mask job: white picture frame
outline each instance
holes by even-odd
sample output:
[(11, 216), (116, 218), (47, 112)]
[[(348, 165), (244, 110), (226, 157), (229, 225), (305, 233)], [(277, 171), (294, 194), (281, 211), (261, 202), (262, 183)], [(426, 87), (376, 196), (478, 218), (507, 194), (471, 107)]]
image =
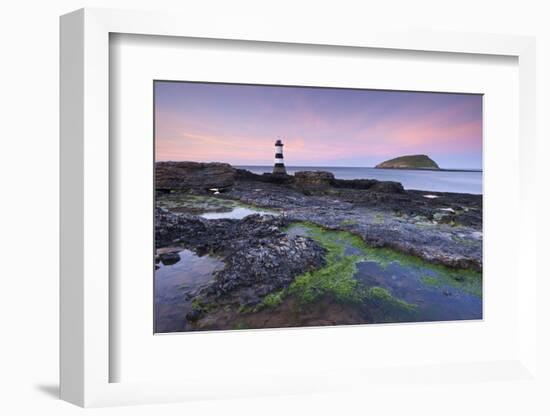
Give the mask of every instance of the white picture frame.
[(114, 33), (322, 45), (341, 47), (375, 48), (452, 53), (516, 56), (519, 63), (519, 113), (520, 213), (536, 212), (531, 180), (535, 167), (535, 43), (534, 38), (504, 35), (383, 31), (362, 29), (333, 33), (313, 24), (306, 32), (297, 27), (287, 27), (283, 30), (274, 22), (243, 21), (237, 23), (220, 19), (208, 25), (187, 15), (100, 9), (83, 9), (61, 17), (61, 350), (61, 399), (86, 407), (190, 400), (200, 398), (252, 396), (265, 394), (300, 393), (331, 391), (349, 387), (342, 379), (352, 379), (360, 386), (388, 383), (398, 380), (433, 382), (444, 371), (448, 380), (479, 383), (485, 379), (536, 380), (537, 372), (536, 349), (537, 344), (535, 242), (536, 217), (522, 214), (519, 220), (518, 261), (523, 274), (517, 296), (519, 327), (517, 355), (507, 360), (441, 364), (404, 369), (382, 368), (366, 372), (344, 369), (323, 370), (328, 377), (320, 378), (318, 373), (274, 374), (261, 380), (237, 380), (228, 386), (229, 377), (222, 375), (216, 382), (206, 378), (171, 382), (111, 383), (109, 367), (116, 358), (110, 349), (110, 266), (109, 252), (110, 230), (110, 171), (112, 161), (109, 156), (109, 35)]

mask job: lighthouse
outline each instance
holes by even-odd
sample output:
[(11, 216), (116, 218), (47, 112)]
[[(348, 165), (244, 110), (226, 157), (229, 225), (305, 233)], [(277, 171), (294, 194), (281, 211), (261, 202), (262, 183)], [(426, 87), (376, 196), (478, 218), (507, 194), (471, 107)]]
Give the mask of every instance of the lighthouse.
[(287, 174), (284, 163), (283, 154), (283, 144), (281, 140), (280, 139), (275, 142), (275, 160), (274, 164), (273, 173), (275, 175), (285, 175)]

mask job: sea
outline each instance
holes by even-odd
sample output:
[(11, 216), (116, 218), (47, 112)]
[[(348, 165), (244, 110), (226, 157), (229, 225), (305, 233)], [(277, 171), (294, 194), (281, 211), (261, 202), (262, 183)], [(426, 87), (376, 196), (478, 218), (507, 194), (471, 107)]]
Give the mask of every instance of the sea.
[[(474, 194), (482, 194), (483, 181), (482, 180), (482, 171), (478, 170), (419, 170), (397, 169), (381, 169), (365, 167), (312, 167), (286, 166), (287, 173), (291, 175), (298, 171), (302, 171), (306, 170), (313, 171), (317, 170), (328, 171), (334, 174), (335, 178), (340, 179), (374, 179), (382, 181), (393, 181), (400, 182), (405, 189), (412, 190), (465, 193)], [(257, 174), (268, 173), (272, 171), (273, 166), (238, 166), (238, 168), (245, 169)]]

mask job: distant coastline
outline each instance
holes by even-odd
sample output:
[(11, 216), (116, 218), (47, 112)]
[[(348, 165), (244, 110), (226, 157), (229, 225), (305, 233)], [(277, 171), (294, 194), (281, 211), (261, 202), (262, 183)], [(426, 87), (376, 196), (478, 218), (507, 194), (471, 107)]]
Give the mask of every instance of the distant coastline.
[[(423, 171), (453, 172), (478, 172), (482, 173), (483, 169), (452, 168), (441, 168), (437, 169), (433, 168), (412, 168), (408, 167), (404, 168), (377, 168), (373, 166), (301, 166), (287, 165), (287, 168), (294, 170), (306, 170), (339, 169), (365, 169), (388, 170), (400, 170)], [(234, 165), (235, 167), (242, 168), (264, 168), (268, 170), (272, 169), (272, 166), (266, 165)]]
[(396, 170), (401, 170), (422, 171), (426, 171), (449, 172), (481, 172), (482, 174), (483, 170), (481, 169), (464, 169), (442, 168), (420, 168), (402, 167), (404, 168), (399, 167), (387, 168), (382, 167), (374, 168), (373, 166), (373, 169)]
[[(360, 169), (393, 170), (429, 171), (452, 172), (478, 172), (482, 173), (484, 169), (455, 168), (441, 168), (437, 169), (431, 168), (413, 168), (409, 167), (401, 168), (377, 168), (374, 166), (330, 166), (308, 165), (288, 165), (287, 163), (286, 168), (293, 170), (310, 170), (343, 169)], [(272, 165), (266, 165), (254, 164), (250, 165), (238, 164), (230, 164), (237, 168), (261, 168), (270, 171), (274, 168)], [(173, 162), (180, 162), (180, 160), (159, 160), (154, 163)]]

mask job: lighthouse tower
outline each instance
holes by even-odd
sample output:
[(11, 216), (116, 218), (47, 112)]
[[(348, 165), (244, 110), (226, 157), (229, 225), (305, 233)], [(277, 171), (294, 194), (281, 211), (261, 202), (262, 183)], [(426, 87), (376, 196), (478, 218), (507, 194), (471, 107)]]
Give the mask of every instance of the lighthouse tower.
[(273, 170), (273, 174), (276, 175), (285, 175), (287, 174), (284, 163), (283, 154), (283, 144), (281, 140), (277, 140), (275, 143), (275, 161)]

